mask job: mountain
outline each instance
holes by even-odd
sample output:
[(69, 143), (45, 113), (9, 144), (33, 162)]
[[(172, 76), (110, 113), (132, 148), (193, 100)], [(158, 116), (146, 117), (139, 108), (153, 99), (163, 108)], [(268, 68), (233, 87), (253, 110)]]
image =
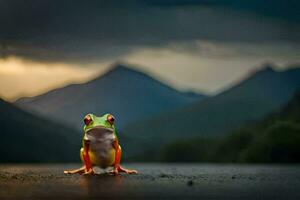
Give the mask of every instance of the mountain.
[(123, 137), (129, 145), (127, 150), (129, 157), (135, 155), (136, 151), (134, 147), (139, 144), (143, 147), (143, 151), (152, 152), (157, 151), (165, 145), (181, 138), (189, 138), (199, 136), (216, 136), (225, 134), (241, 126), (247, 122), (260, 119), (268, 114), (277, 110), (291, 99), (294, 94), (300, 87), (300, 68), (293, 68), (283, 71), (275, 71), (271, 65), (267, 65), (262, 67), (259, 71), (253, 73), (245, 79), (231, 88), (217, 95), (189, 105), (185, 107), (172, 112), (162, 114), (151, 119), (142, 121), (126, 126), (123, 131)]
[(202, 99), (204, 95), (197, 94), (189, 92), (188, 93), (180, 92), (166, 85), (143, 73), (132, 69), (122, 64), (116, 64), (105, 74), (89, 82), (82, 84), (75, 84), (62, 88), (53, 90), (42, 95), (30, 98), (22, 98), (14, 102), (19, 106), (29, 111), (34, 112), (58, 121), (67, 123), (78, 128), (82, 128), (82, 118), (88, 113), (93, 113), (99, 115), (106, 113), (111, 113), (116, 116), (118, 127), (122, 127), (126, 124), (151, 117), (157, 114), (177, 109), (198, 100)]
[(20, 109), (13, 105), (0, 99), (0, 134), (1, 138), (0, 143), (0, 147), (1, 157), (0, 162), (70, 162), (79, 161), (80, 138), (77, 132), (64, 126), (37, 117)]
[(169, 162), (243, 162), (278, 163), (300, 163), (300, 92), (298, 92), (286, 106), (278, 112), (272, 114), (260, 121), (247, 124), (233, 131), (229, 134), (221, 137), (212, 138), (198, 137), (191, 139), (177, 141), (167, 146), (162, 152), (161, 160)]

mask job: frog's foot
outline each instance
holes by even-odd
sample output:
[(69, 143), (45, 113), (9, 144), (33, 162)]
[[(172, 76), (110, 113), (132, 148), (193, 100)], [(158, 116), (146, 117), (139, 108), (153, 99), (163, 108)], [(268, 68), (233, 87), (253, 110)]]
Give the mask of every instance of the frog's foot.
[(66, 170), (65, 169), (64, 174), (83, 174), (85, 171), (85, 166), (84, 166), (80, 168), (75, 170)]
[(83, 173), (83, 175), (94, 175), (95, 174), (93, 169), (91, 167), (89, 170)]
[(118, 168), (119, 172), (123, 172), (127, 174), (137, 174), (138, 173), (137, 170), (126, 169), (120, 166)]
[(117, 175), (118, 173), (123, 172), (127, 174), (137, 174), (138, 172), (136, 170), (126, 169), (120, 166), (119, 167), (114, 169), (115, 170), (113, 170), (108, 173), (112, 175)]

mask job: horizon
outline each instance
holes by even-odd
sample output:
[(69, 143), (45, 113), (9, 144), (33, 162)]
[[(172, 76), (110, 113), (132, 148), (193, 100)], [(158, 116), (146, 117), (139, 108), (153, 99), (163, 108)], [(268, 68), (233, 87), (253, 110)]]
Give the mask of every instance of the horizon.
[[(293, 63), (286, 65), (279, 65), (275, 63), (268, 61), (263, 62), (259, 65), (253, 66), (243, 71), (239, 76), (233, 77), (230, 81), (218, 88), (210, 91), (200, 86), (199, 88), (195, 87), (182, 86), (176, 85), (176, 82), (172, 82), (172, 78), (168, 77), (165, 77), (151, 69), (149, 66), (135, 64), (124, 61), (116, 61), (116, 62), (109, 64), (105, 66), (98, 67), (98, 72), (94, 72), (88, 76), (72, 78), (68, 80), (64, 80), (58, 84), (53, 84), (42, 88), (34, 92), (22, 92), (8, 97), (1, 95), (1, 86), (0, 89), (0, 97), (6, 101), (10, 102), (14, 102), (21, 98), (32, 97), (42, 95), (51, 91), (54, 90), (63, 88), (73, 84), (83, 84), (87, 83), (104, 75), (109, 71), (118, 66), (121, 65), (131, 70), (140, 72), (149, 76), (162, 83), (179, 91), (184, 92), (193, 92), (210, 96), (213, 96), (223, 92), (238, 84), (242, 81), (246, 79), (250, 76), (259, 71), (269, 67), (276, 71), (283, 71), (295, 68), (299, 68), (299, 63)], [(0, 72), (1, 75), (1, 69)]]

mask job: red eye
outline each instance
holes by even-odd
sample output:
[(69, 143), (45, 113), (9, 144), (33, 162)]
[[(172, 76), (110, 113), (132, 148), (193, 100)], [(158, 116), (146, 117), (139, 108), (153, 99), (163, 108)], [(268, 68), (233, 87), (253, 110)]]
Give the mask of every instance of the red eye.
[(86, 115), (88, 116), (85, 116), (84, 121), (85, 125), (89, 125), (92, 121), (92, 117), (91, 119), (90, 115)]
[(112, 115), (109, 115), (107, 116), (107, 120), (112, 126), (113, 124), (115, 120), (115, 119)]

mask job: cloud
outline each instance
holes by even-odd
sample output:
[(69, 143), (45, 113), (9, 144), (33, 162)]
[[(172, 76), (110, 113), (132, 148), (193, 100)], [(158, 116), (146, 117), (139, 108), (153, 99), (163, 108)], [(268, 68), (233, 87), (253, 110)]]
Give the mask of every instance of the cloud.
[(245, 11), (271, 17), (276, 17), (285, 20), (293, 21), (298, 22), (300, 21), (300, 16), (298, 12), (300, 8), (300, 2), (296, 0), (237, 0), (146, 0), (150, 5), (168, 7), (196, 6), (196, 5), (212, 7), (225, 7), (230, 8), (236, 10)]
[[(299, 44), (299, 25), (297, 20), (292, 20), (273, 14), (268, 17), (262, 17), (257, 10), (270, 4), (263, 4), (256, 2), (257, 6), (252, 8), (254, 4), (247, 0), (245, 4), (235, 3), (238, 1), (198, 1), (194, 0), (184, 1), (162, 1), (134, 0), (124, 1), (118, 0), (102, 1), (91, 0), (87, 2), (76, 0), (71, 1), (45, 0), (41, 1), (27, 0), (1, 0), (0, 5), (0, 22), (1, 26), (0, 37), (0, 56), (4, 57), (13, 55), (35, 60), (79, 62), (103, 61), (124, 56), (145, 47), (162, 48), (174, 43), (198, 40), (207, 40), (221, 42), (275, 43), (279, 41), (285, 43), (294, 43)], [(273, 6), (279, 4), (276, 0)]]
[(256, 59), (258, 58), (263, 59), (267, 59), (278, 60), (278, 59), (294, 61), (295, 62), (299, 60), (300, 52), (300, 46), (294, 43), (284, 42), (263, 43), (235, 42), (220, 42), (204, 40), (193, 40), (191, 41), (186, 41), (176, 42), (168, 44), (165, 48), (166, 48), (175, 52), (185, 54), (190, 54), (198, 56), (202, 56), (207, 58), (220, 59), (228, 59), (251, 58)]

